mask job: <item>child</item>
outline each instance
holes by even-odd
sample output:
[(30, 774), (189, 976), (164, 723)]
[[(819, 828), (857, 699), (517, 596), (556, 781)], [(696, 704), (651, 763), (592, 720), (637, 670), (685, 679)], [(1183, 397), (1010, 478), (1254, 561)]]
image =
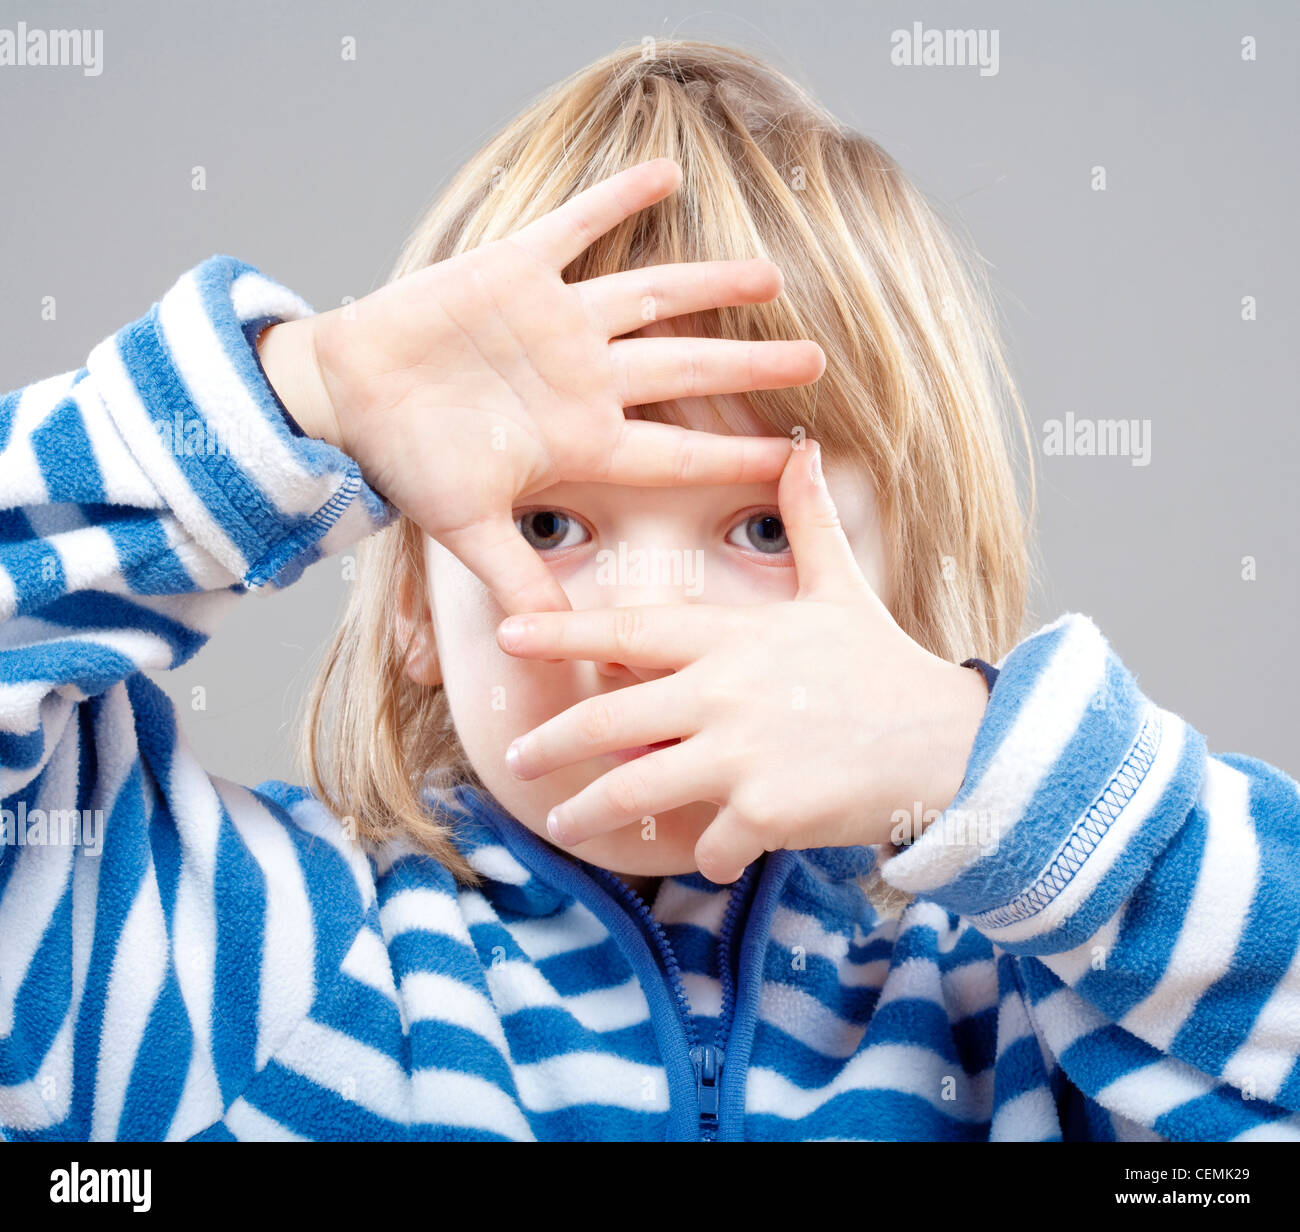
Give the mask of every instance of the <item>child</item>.
[[(325, 315), (238, 260), (211, 257), (71, 371), (0, 400), (0, 820), (0, 1131), (9, 1139), (1251, 1139), (1300, 1137), (1300, 804), (1295, 781), (1258, 759), (1207, 752), (1202, 735), (1146, 698), (1088, 617), (1069, 613), (1019, 642), (1028, 559), (1000, 412), (1016, 403), (980, 280), (884, 150), (839, 126), (788, 80), (740, 51), (680, 41), (611, 55), (555, 87), (473, 158), (415, 233), (388, 287)], [(202, 772), (152, 671), (185, 662), (247, 591), (290, 586), (309, 563), (357, 544), (361, 567), (306, 720), (309, 790), (272, 781), (250, 790)]]

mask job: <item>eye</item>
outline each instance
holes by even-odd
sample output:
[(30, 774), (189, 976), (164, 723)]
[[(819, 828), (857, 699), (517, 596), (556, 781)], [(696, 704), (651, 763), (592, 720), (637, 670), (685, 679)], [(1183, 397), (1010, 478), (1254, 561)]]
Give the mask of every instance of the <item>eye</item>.
[(517, 515), (515, 521), (525, 539), (538, 551), (552, 551), (559, 548), (576, 546), (590, 538), (580, 522), (561, 511), (550, 509), (537, 509)]
[[(747, 547), (764, 554), (778, 554), (790, 550), (781, 517), (772, 513), (757, 513), (749, 516), (735, 527), (727, 536), (727, 542), (743, 547)], [(739, 543), (735, 537), (738, 533), (744, 538)]]

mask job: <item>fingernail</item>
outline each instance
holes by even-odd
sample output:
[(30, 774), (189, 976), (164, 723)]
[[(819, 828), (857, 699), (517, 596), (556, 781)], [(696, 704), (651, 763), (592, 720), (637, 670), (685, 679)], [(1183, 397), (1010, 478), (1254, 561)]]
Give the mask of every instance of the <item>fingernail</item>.
[(507, 749), (505, 755), (505, 760), (509, 769), (513, 774), (518, 775), (520, 755), (519, 741), (515, 740)]
[(565, 844), (566, 840), (562, 836), (560, 832), (558, 819), (556, 810), (552, 809), (547, 816), (546, 823), (548, 831), (552, 839), (558, 844)]
[(810, 472), (813, 482), (820, 485), (823, 481), (820, 452), (820, 448), (819, 444), (814, 443), (812, 455), (810, 461)]
[(528, 622), (525, 618), (509, 617), (499, 627), (499, 641), (508, 648), (517, 647), (522, 641), (528, 630)]

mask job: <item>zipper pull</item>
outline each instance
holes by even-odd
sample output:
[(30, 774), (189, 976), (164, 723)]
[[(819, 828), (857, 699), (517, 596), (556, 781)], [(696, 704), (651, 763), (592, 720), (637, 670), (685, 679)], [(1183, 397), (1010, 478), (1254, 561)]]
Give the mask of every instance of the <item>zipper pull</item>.
[(720, 1085), (723, 1052), (712, 1044), (693, 1047), (690, 1054), (696, 1071), (697, 1083), (697, 1096), (702, 1140), (713, 1140), (718, 1124)]

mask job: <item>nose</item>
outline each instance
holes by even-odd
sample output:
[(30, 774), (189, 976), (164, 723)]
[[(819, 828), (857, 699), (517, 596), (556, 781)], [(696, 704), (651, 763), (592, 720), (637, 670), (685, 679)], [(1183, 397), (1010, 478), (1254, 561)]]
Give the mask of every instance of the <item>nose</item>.
[[(673, 605), (692, 601), (698, 594), (694, 570), (666, 566), (664, 562), (677, 563), (673, 554), (661, 553), (631, 558), (632, 563), (618, 569), (609, 569), (604, 577), (598, 577), (594, 600), (594, 606), (615, 608)], [(599, 675), (613, 682), (626, 684), (657, 679), (672, 674), (672, 669), (647, 667), (642, 665), (612, 661), (597, 661), (596, 668)], [(679, 547), (675, 555), (682, 556), (683, 552)]]

